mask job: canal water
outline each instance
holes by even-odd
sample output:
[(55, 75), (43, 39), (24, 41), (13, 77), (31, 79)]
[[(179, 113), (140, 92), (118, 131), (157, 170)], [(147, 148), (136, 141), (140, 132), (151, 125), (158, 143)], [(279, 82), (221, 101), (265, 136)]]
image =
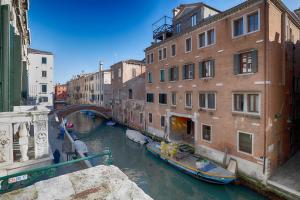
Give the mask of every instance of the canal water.
[(113, 160), (113, 164), (121, 169), (126, 175), (155, 200), (230, 200), (254, 200), (265, 199), (262, 196), (247, 188), (242, 186), (232, 185), (221, 186), (207, 183), (197, 180), (177, 170), (153, 156), (145, 148), (145, 147), (128, 140), (125, 135), (126, 128), (118, 125), (113, 127), (107, 126), (101, 118), (96, 118), (92, 119), (85, 114), (79, 112), (69, 116), (67, 120), (74, 124), (77, 135), (81, 140), (85, 141), (91, 153), (103, 151), (108, 146), (112, 152)]

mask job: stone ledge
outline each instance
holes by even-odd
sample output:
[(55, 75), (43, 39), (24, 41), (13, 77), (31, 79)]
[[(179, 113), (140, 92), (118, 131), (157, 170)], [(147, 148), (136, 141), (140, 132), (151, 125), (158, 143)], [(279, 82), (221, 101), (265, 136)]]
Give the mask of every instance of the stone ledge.
[(61, 176), (38, 182), (31, 186), (7, 193), (1, 196), (1, 199), (6, 200), (22, 199), (27, 200), (39, 200), (52, 199), (61, 200), (82, 199), (86, 200), (99, 199), (113, 200), (111, 199), (128, 200), (152, 200), (152, 198), (146, 194), (118, 168), (114, 166), (107, 166), (102, 165), (94, 167)]

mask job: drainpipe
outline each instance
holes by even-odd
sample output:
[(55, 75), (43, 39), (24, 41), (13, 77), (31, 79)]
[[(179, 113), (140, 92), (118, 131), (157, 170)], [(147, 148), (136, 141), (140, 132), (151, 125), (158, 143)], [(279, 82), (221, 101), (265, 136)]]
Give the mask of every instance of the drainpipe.
[(263, 174), (267, 173), (266, 172), (267, 162), (266, 164), (267, 158), (267, 150), (266, 152), (267, 144), (267, 129), (266, 131), (267, 125), (267, 87), (266, 83), (267, 79), (267, 43), (269, 39), (269, 32), (268, 21), (269, 17), (268, 2), (269, 1), (265, 0), (264, 3), (264, 21), (265, 31), (264, 52), (264, 82), (265, 80), (264, 88), (264, 92), (265, 96), (264, 101), (264, 153), (263, 170)]

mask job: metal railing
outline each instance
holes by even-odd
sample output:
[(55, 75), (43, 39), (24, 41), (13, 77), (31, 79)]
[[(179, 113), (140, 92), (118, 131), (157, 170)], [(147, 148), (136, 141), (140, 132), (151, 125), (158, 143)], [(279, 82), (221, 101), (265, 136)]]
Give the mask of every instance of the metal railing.
[(101, 153), (99, 153), (86, 157), (73, 160), (61, 163), (46, 166), (29, 170), (27, 170), (13, 174), (1, 177), (0, 178), (0, 194), (1, 194), (18, 189), (31, 185), (39, 181), (55, 177), (57, 174), (57, 169), (61, 167), (68, 166), (79, 162), (96, 158), (102, 157), (104, 158), (104, 162), (103, 163), (108, 165), (112, 164), (112, 155), (110, 150), (108, 149), (107, 149)]

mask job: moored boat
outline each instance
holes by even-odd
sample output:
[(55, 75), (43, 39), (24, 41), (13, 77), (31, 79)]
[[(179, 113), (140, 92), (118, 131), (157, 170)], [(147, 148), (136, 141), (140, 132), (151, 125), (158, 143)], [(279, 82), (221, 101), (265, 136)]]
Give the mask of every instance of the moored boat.
[(126, 132), (126, 137), (131, 140), (142, 145), (144, 145), (147, 141), (147, 137), (142, 134), (138, 131), (127, 129)]
[(236, 175), (230, 171), (213, 162), (190, 153), (184, 153), (178, 152), (170, 156), (169, 153), (165, 153), (160, 143), (156, 142), (149, 142), (146, 147), (149, 152), (165, 161), (171, 165), (177, 168), (183, 172), (192, 176), (200, 180), (212, 183), (219, 184), (227, 184), (232, 182), (236, 180)]
[(116, 125), (116, 122), (112, 121), (109, 121), (107, 122), (106, 123), (107, 126), (112, 126)]

